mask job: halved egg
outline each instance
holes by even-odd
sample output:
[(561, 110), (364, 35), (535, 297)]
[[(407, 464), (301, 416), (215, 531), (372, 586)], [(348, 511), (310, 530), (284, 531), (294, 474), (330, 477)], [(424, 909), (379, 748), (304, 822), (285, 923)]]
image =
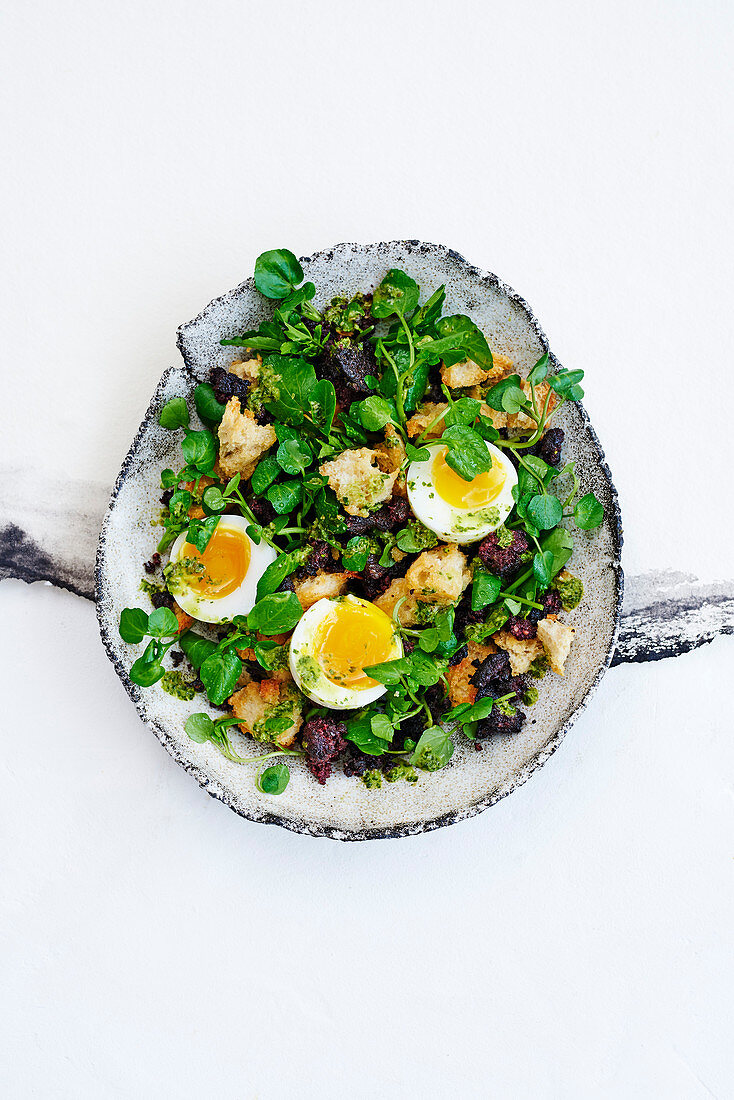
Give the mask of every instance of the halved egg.
[(492, 461), (491, 469), (467, 482), (446, 463), (447, 447), (439, 443), (428, 446), (430, 458), (423, 462), (414, 462), (409, 465), (407, 482), (409, 502), (416, 517), (443, 540), (465, 544), (478, 541), (497, 528), (506, 520), (514, 505), (512, 489), (517, 482), (517, 474), (511, 462), (500, 449), (485, 441)]
[(241, 516), (222, 516), (203, 553), (186, 541), (186, 532), (182, 533), (173, 544), (170, 557), (171, 567), (167, 572), (167, 581), (169, 589), (182, 609), (196, 619), (210, 623), (229, 621), (236, 615), (246, 615), (255, 605), (257, 584), (265, 569), (277, 556), (275, 550), (263, 541), (257, 546), (247, 535), (248, 520)]
[(351, 594), (335, 598), (323, 598), (310, 607), (301, 618), (291, 638), (289, 664), (292, 675), (302, 692), (315, 702), (332, 709), (352, 709), (364, 706), (376, 700), (386, 691), (386, 687), (365, 675), (364, 668), (401, 657), (403, 653), (402, 643), (391, 618), (371, 603)]

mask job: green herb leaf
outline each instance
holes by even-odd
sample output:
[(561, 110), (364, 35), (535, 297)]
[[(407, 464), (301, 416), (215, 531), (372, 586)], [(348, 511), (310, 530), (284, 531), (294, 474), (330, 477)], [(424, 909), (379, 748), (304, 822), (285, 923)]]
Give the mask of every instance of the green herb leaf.
[(448, 450), (446, 457), (446, 462), (463, 480), (471, 481), (480, 474), (489, 471), (492, 465), (492, 459), (484, 439), (475, 431), (467, 426), (455, 425), (446, 429), (441, 438), (441, 442), (447, 444)]
[(132, 682), (140, 686), (147, 687), (151, 686), (163, 677), (165, 669), (159, 660), (146, 660), (144, 656), (135, 661), (130, 670), (130, 678)]
[(125, 608), (121, 613), (119, 629), (120, 636), (127, 642), (131, 644), (138, 644), (148, 633), (148, 614), (140, 608)]
[(527, 508), (528, 515), (537, 528), (542, 531), (551, 529), (559, 523), (563, 515), (563, 508), (558, 498), (551, 494), (542, 495), (538, 494), (529, 501)]
[(572, 555), (573, 549), (573, 539), (569, 532), (562, 528), (557, 528), (541, 539), (541, 550), (550, 552), (553, 556), (552, 576), (556, 575), (565, 565)]
[(385, 398), (378, 395), (373, 395), (358, 403), (357, 408), (361, 423), (367, 431), (378, 431), (393, 419), (393, 411), (391, 406)]
[(362, 572), (366, 565), (369, 554), (375, 550), (372, 541), (365, 536), (354, 536), (348, 540), (347, 544), (342, 556), (342, 562), (345, 569), (357, 572)]
[(216, 650), (216, 643), (188, 629), (179, 637), (178, 644), (193, 667), (198, 670), (201, 666), (204, 660)]
[(389, 743), (392, 741), (394, 730), (393, 724), (385, 714), (378, 713), (372, 716), (370, 722), (372, 732), (374, 736)]
[(531, 385), (536, 386), (545, 378), (548, 373), (549, 367), (549, 356), (546, 350), (529, 373), (528, 380)]
[(283, 763), (266, 768), (258, 777), (257, 782), (258, 789), (263, 793), (271, 795), (279, 795), (283, 793), (289, 783), (290, 773), (287, 765)]
[(311, 411), (311, 416), (324, 435), (327, 439), (331, 433), (336, 410), (336, 395), (333, 383), (325, 378), (318, 381), (309, 394), (309, 403)]
[(398, 531), (396, 538), (398, 548), (406, 553), (418, 553), (424, 550), (431, 549), (438, 545), (438, 539), (434, 532), (427, 528), (419, 520), (409, 522), (408, 526)]
[(308, 557), (309, 547), (282, 554), (264, 570), (257, 584), (256, 601), (260, 601), (265, 596), (276, 592), (285, 578), (297, 570)]
[(284, 299), (302, 282), (304, 276), (302, 268), (296, 256), (289, 249), (277, 249), (265, 252), (258, 257), (255, 264), (254, 279), (257, 289), (266, 297), (272, 299)]
[(181, 397), (174, 397), (163, 406), (159, 415), (159, 424), (164, 428), (168, 430), (174, 430), (180, 427), (188, 427), (189, 421), (189, 411), (185, 400)]
[(444, 424), (448, 427), (455, 425), (471, 425), (476, 419), (479, 414), (482, 403), (478, 400), (472, 398), (464, 397), (454, 402), (447, 410), (444, 416)]
[(594, 529), (602, 523), (604, 516), (604, 510), (602, 505), (593, 493), (588, 493), (579, 499), (576, 503), (574, 510), (574, 521), (579, 528), (586, 530)]
[(259, 462), (252, 475), (251, 482), (252, 491), (257, 495), (262, 495), (275, 480), (279, 475), (281, 471), (281, 467), (274, 456), (268, 456)]
[(353, 743), (363, 752), (368, 755), (379, 756), (385, 754), (387, 743), (382, 738), (376, 737), (372, 731), (370, 716), (362, 713), (359, 717), (348, 720), (346, 724), (347, 731), (345, 735), (346, 739)]
[(382, 319), (395, 315), (406, 316), (414, 310), (418, 303), (420, 291), (417, 283), (404, 272), (398, 269), (390, 269), (385, 277), (374, 293), (373, 298), (372, 311), (375, 318)]
[(281, 443), (276, 452), (276, 459), (281, 468), (288, 474), (295, 475), (303, 473), (313, 460), (313, 454), (307, 444), (297, 439), (290, 439)]
[(213, 387), (208, 383), (200, 383), (194, 389), (194, 402), (197, 413), (201, 420), (210, 427), (217, 427), (221, 421), (226, 407), (217, 400)]
[(221, 513), (229, 503), (218, 486), (208, 486), (204, 491), (202, 498), (202, 505), (212, 513)]
[(548, 378), (549, 385), (560, 396), (573, 401), (581, 400), (583, 396), (583, 390), (578, 383), (584, 378), (584, 371), (580, 370), (570, 371), (563, 369)]
[(477, 566), (474, 572), (472, 587), (471, 604), (472, 610), (479, 610), (494, 603), (501, 589), (502, 583), (500, 577), (490, 573), (484, 568)]
[(420, 462), (427, 461), (431, 458), (430, 450), (426, 447), (417, 448), (408, 442), (405, 449), (407, 457), (412, 461), (416, 461)]
[(178, 632), (178, 622), (173, 611), (166, 607), (162, 607), (153, 611), (148, 618), (148, 634), (155, 638), (161, 638), (175, 636)]
[(294, 592), (277, 592), (267, 595), (259, 600), (247, 617), (248, 629), (269, 636), (291, 632), (300, 619), (303, 613), (302, 607)]
[(216, 651), (206, 658), (202, 663), (199, 670), (199, 675), (204, 685), (209, 700), (216, 705), (221, 705), (233, 692), (242, 670), (242, 662), (232, 648), (221, 651)]
[(533, 569), (534, 575), (540, 585), (546, 587), (550, 584), (553, 574), (552, 570), (554, 558), (552, 551), (546, 550), (535, 554), (533, 560)]
[[(518, 389), (522, 392), (520, 385), (521, 380), (519, 375), (513, 374), (501, 380), (491, 387), (485, 398), (485, 403), (497, 411), (506, 411), (503, 402), (505, 391)], [(525, 400), (524, 393), (523, 400)]]
[(182, 449), (185, 461), (203, 473), (210, 473), (216, 460), (217, 451), (212, 433), (208, 430), (196, 431), (187, 430), (182, 445)]
[(363, 670), (368, 676), (380, 683), (389, 686), (395, 686), (401, 682), (401, 678), (411, 673), (412, 666), (409, 658), (404, 657), (370, 666), (365, 666)]
[(209, 516), (202, 520), (193, 520), (188, 527), (186, 537), (186, 541), (192, 544), (202, 554), (204, 553), (218, 524), (221, 517), (218, 514)]
[(204, 743), (212, 738), (215, 732), (214, 722), (208, 714), (202, 712), (198, 712), (191, 715), (187, 720), (184, 727), (185, 731), (190, 739), (198, 743)]
[(417, 743), (410, 759), (410, 763), (424, 770), (431, 771), (439, 770), (448, 764), (454, 752), (454, 746), (449, 733), (440, 726), (431, 726), (424, 731)]
[(292, 480), (272, 484), (265, 494), (266, 498), (271, 502), (276, 512), (280, 514), (288, 514), (298, 505), (302, 498), (302, 486), (300, 482)]

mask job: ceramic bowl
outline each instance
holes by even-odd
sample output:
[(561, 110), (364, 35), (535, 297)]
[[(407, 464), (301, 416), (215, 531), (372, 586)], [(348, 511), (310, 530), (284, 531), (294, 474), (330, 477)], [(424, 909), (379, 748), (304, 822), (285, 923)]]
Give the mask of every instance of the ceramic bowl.
[[(116, 481), (100, 537), (96, 569), (97, 608), (103, 642), (117, 672), (140, 715), (174, 759), (209, 793), (249, 820), (278, 825), (297, 832), (343, 840), (401, 837), (450, 824), (483, 811), (526, 781), (555, 750), (594, 691), (611, 660), (617, 634), (623, 583), (620, 556), (622, 537), (618, 500), (600, 443), (581, 404), (570, 404), (561, 409), (557, 422), (566, 431), (565, 458), (576, 458), (583, 492), (594, 491), (605, 507), (605, 521), (598, 531), (576, 533), (572, 569), (584, 581), (585, 599), (567, 618), (578, 631), (563, 678), (548, 674), (538, 685), (540, 696), (520, 734), (485, 742), (482, 753), (460, 737), (450, 766), (435, 773), (421, 773), (416, 785), (400, 781), (372, 790), (337, 770), (323, 787), (317, 783), (299, 760), (291, 764), (291, 781), (282, 796), (263, 795), (255, 786), (255, 769), (231, 763), (212, 745), (191, 742), (184, 732), (184, 720), (193, 709), (208, 709), (199, 696), (194, 705), (174, 699), (157, 685), (144, 690), (131, 682), (127, 672), (140, 650), (123, 642), (117, 629), (122, 608), (145, 605), (139, 587), (143, 562), (150, 557), (158, 537), (150, 521), (160, 509), (159, 470), (180, 465), (180, 433), (164, 431), (157, 423), (160, 407), (174, 395), (188, 396), (214, 365), (228, 366), (236, 349), (221, 347), (219, 340), (255, 327), (272, 309), (249, 280), (209, 304), (198, 317), (179, 328), (178, 342), (184, 365), (165, 372)], [(367, 245), (341, 244), (301, 260), (306, 277), (317, 286), (317, 308), (337, 293), (373, 290), (390, 267), (401, 267), (419, 282), (425, 298), (443, 282), (447, 287), (446, 312), (469, 314), (484, 331), (493, 350), (510, 356), (520, 374), (526, 374), (549, 344), (526, 301), (494, 275), (475, 268), (453, 250), (412, 240)]]

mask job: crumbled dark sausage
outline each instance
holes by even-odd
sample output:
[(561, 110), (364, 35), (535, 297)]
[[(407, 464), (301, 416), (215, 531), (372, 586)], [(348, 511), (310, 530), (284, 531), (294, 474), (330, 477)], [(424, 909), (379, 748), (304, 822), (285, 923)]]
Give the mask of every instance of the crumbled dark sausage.
[(374, 768), (376, 765), (378, 758), (363, 753), (353, 745), (349, 745), (345, 758), (342, 763), (344, 774), (349, 777), (354, 776), (361, 777), (365, 771)]
[(345, 725), (330, 718), (312, 718), (303, 725), (301, 732), (301, 738), (306, 754), (306, 765), (320, 784), (324, 784), (331, 773), (331, 762), (348, 746), (344, 736), (346, 732)]
[(155, 572), (161, 565), (161, 554), (155, 551), (150, 560), (144, 563), (144, 568), (146, 573), (151, 574)]
[(247, 502), (256, 519), (262, 526), (266, 526), (274, 520), (276, 513), (271, 503), (265, 497), (259, 496), (251, 496)]
[(411, 515), (410, 507), (406, 499), (401, 497), (394, 497), (369, 517), (372, 521), (373, 528), (383, 531), (394, 531), (405, 524)]
[(528, 540), (524, 533), (518, 530), (511, 531), (512, 541), (510, 545), (505, 547), (500, 545), (496, 531), (489, 534), (479, 545), (478, 552), (480, 559), (489, 571), (504, 578), (515, 572), (521, 564), (521, 558), (529, 549)]
[(243, 407), (251, 386), (250, 381), (240, 378), (235, 374), (220, 367), (213, 367), (210, 373), (210, 381), (215, 393), (217, 401), (226, 405), (230, 398), (234, 396), (239, 398), (241, 407)]
[(460, 663), (468, 656), (468, 647), (466, 644), (459, 647), (448, 659), (449, 666), (454, 666)]
[(160, 502), (167, 508), (173, 495), (174, 489), (166, 489), (162, 494), (160, 498)]
[(454, 632), (458, 638), (464, 636), (467, 625), (482, 622), (486, 613), (486, 608), (477, 611), (472, 609), (471, 604), (471, 584), (467, 589), (456, 607), (454, 623)]
[(319, 573), (339, 570), (341, 568), (332, 555), (331, 548), (327, 542), (322, 540), (318, 540), (311, 544), (311, 551), (307, 559), (298, 571), (298, 577), (314, 576)]
[(471, 678), (472, 682), (477, 687), (478, 697), (480, 692), (484, 693), (481, 697), (491, 694), (496, 695), (502, 694), (502, 691), (484, 690), (492, 687), (498, 681), (508, 681), (511, 677), (511, 669), (509, 657), (505, 650), (497, 650), (499, 651), (486, 657)]
[(560, 464), (561, 458), (562, 446), (564, 439), (564, 431), (559, 428), (549, 429), (533, 449), (534, 453), (550, 465), (556, 467)]
[(179, 650), (171, 650), (170, 655), (172, 665), (176, 668), (181, 664), (184, 658), (183, 652)]
[(550, 589), (536, 600), (543, 605), (543, 609), (539, 610), (534, 608), (529, 611), (528, 619), (535, 624), (548, 615), (556, 615), (560, 613), (562, 606), (559, 593), (555, 589)]
[(506, 735), (516, 733), (520, 731), (526, 719), (526, 715), (521, 711), (517, 711), (512, 715), (505, 714), (495, 706), (489, 716), (478, 723), (477, 738), (485, 738), (495, 735)]
[(150, 597), (154, 608), (167, 607), (172, 609), (173, 603), (173, 598), (167, 590), (160, 590), (158, 591), (152, 592)]
[(535, 622), (519, 616), (510, 618), (504, 628), (515, 638), (519, 640), (529, 640), (536, 637), (537, 629)]

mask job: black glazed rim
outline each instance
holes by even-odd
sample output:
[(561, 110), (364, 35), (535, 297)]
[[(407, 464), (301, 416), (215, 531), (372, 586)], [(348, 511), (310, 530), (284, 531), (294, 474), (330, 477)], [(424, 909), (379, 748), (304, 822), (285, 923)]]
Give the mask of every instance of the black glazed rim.
[[(279, 826), (296, 833), (345, 841), (395, 839), (445, 827), (474, 816), (492, 806), (523, 784), (556, 750), (593, 695), (611, 663), (618, 637), (624, 584), (621, 556), (623, 536), (618, 494), (601, 445), (583, 405), (576, 403), (584, 427), (591, 437), (601, 469), (607, 481), (612, 512), (610, 518), (614, 557), (613, 562), (616, 581), (615, 623), (605, 659), (583, 697), (553, 738), (504, 787), (459, 810), (454, 810), (425, 821), (370, 829), (316, 825), (253, 809), (247, 812), (238, 807), (231, 794), (182, 754), (160, 722), (146, 716), (140, 690), (130, 679), (127, 669), (115, 653), (107, 624), (102, 619), (100, 598), (104, 588), (104, 556), (107, 527), (119, 492), (126, 479), (152, 417), (157, 414), (165, 385), (172, 372), (182, 368), (169, 368), (162, 377), (115, 482), (100, 534), (95, 566), (95, 598), (101, 637), (108, 656), (141, 718), (152, 730), (161, 744), (177, 763), (192, 776), (207, 793), (221, 801), (241, 817), (254, 822)], [(497, 288), (523, 310), (555, 370), (562, 366), (549, 348), (547, 337), (527, 302), (499, 278), (468, 263), (459, 253), (444, 246), (411, 240), (359, 245), (351, 242), (337, 245), (300, 259), (303, 264), (314, 259), (332, 260), (336, 250), (350, 248), (364, 252), (375, 252), (397, 244), (410, 253), (444, 253), (487, 287)], [(254, 287), (254, 281), (250, 278), (233, 290), (215, 299), (195, 318), (178, 329), (177, 344), (184, 360), (184, 371), (192, 382), (198, 381), (182, 345), (182, 332), (206, 314), (212, 306), (238, 294), (243, 287)]]

